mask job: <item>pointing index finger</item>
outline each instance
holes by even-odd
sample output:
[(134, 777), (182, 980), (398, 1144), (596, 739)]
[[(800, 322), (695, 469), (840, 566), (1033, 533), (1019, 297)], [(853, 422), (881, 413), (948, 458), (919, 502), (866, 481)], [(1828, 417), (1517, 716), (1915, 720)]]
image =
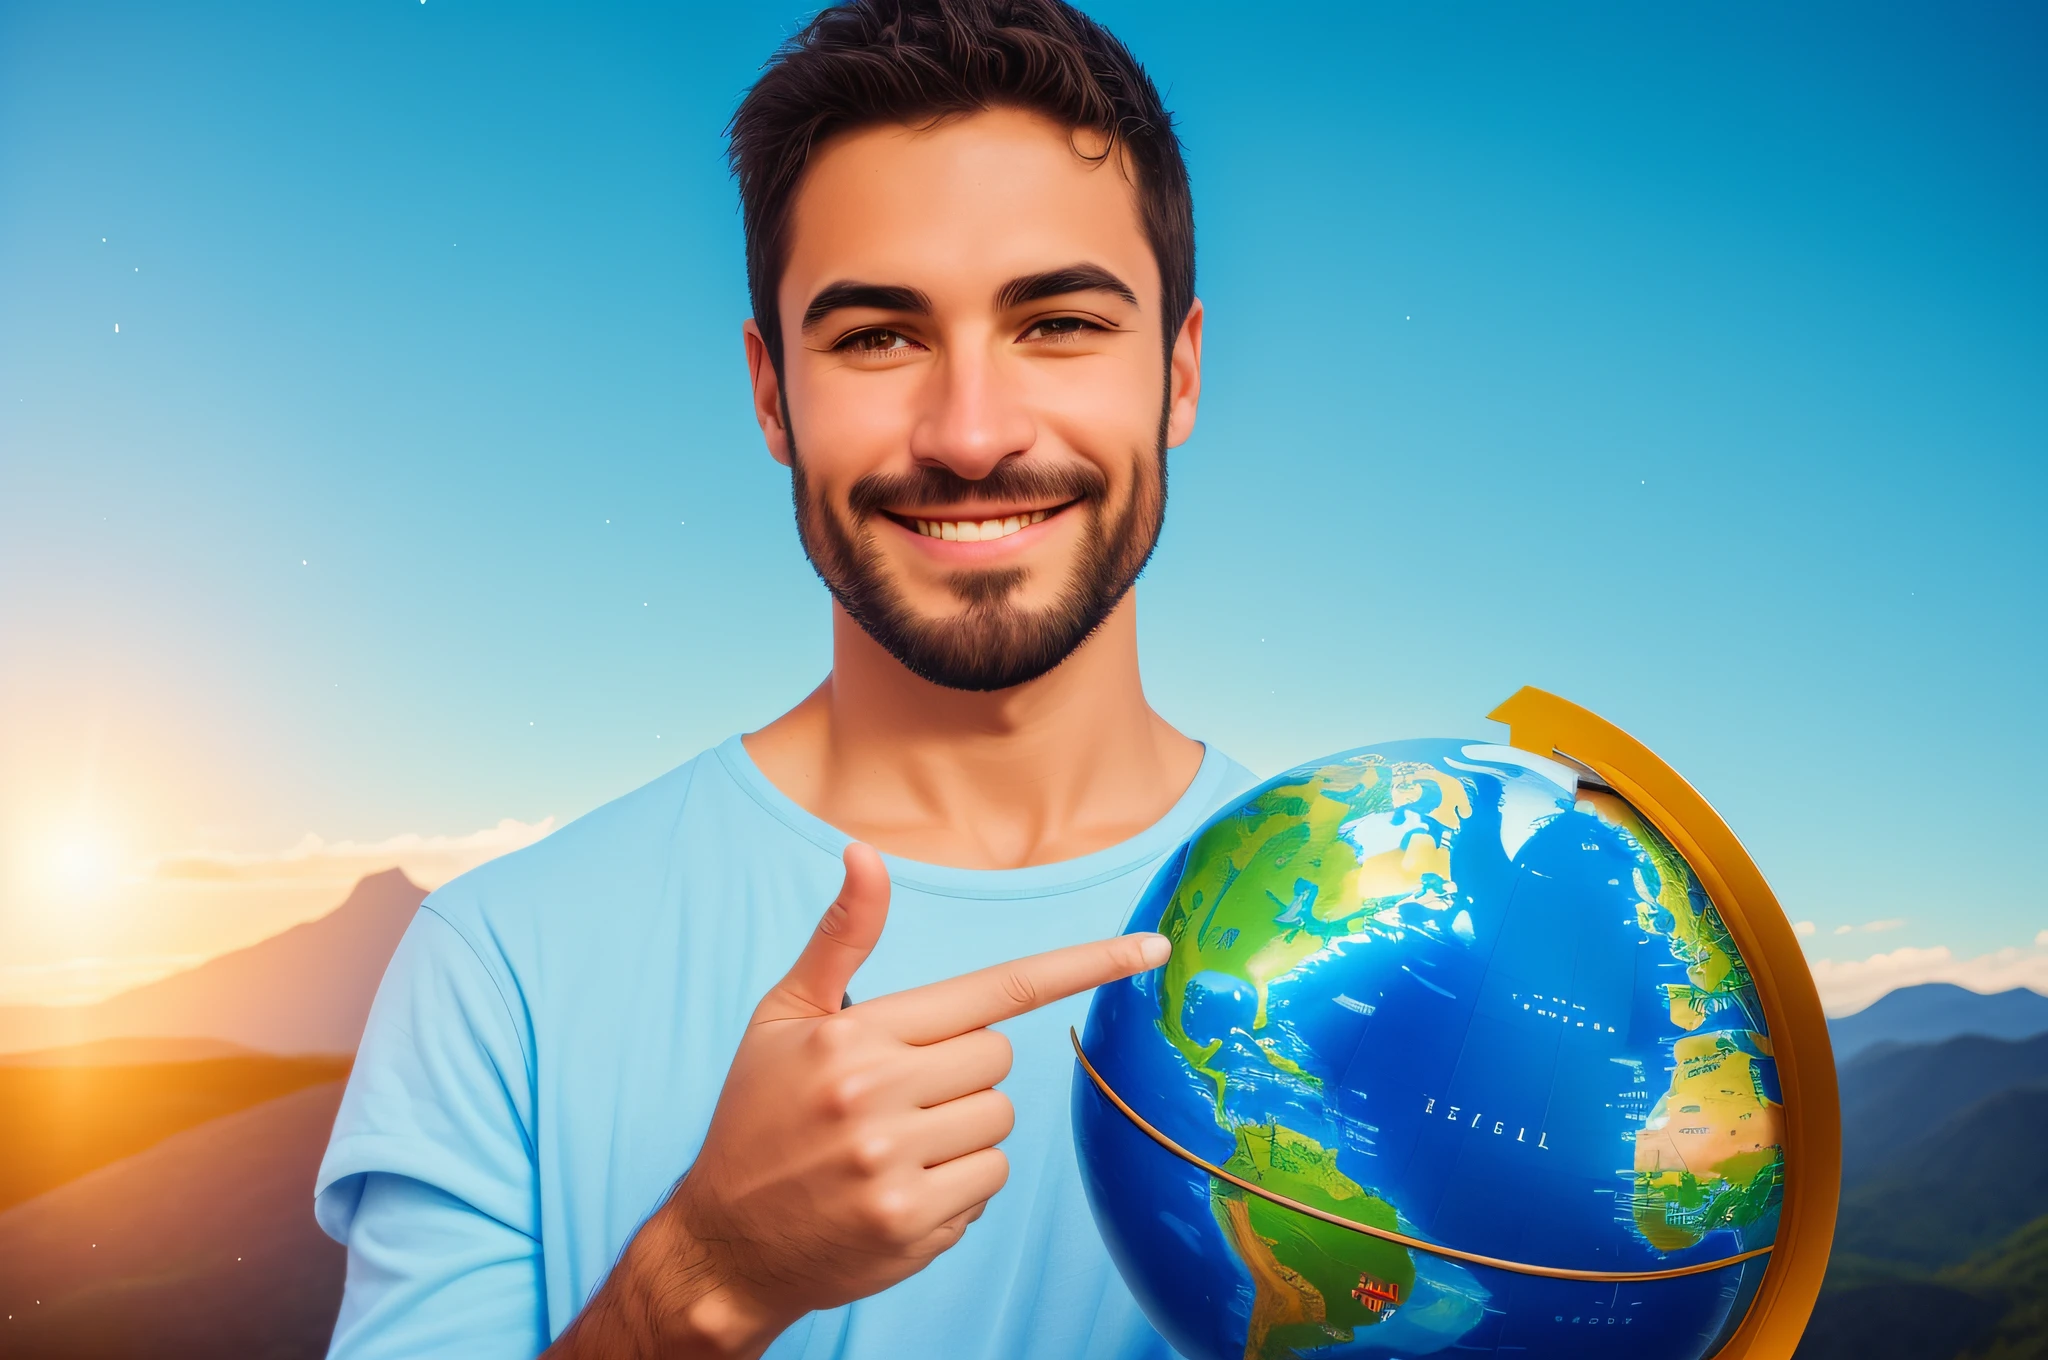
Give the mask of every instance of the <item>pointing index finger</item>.
[(905, 1042), (922, 1046), (983, 1028), (1085, 990), (1161, 965), (1171, 953), (1170, 942), (1162, 935), (1141, 933), (1075, 945), (1015, 960), (865, 1002), (860, 1009)]

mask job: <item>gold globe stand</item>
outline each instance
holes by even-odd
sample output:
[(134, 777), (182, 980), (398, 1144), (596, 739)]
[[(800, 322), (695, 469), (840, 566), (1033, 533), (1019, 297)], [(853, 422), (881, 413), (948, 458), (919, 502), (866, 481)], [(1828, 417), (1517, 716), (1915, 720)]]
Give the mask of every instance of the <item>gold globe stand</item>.
[(1797, 1347), (1819, 1292), (1830, 1253), (1840, 1187), (1841, 1161), (1839, 1100), (1831, 1042), (1818, 995), (1795, 933), (1762, 874), (1719, 814), (1676, 771), (1627, 733), (1587, 710), (1540, 689), (1525, 686), (1488, 716), (1509, 726), (1511, 745), (1532, 754), (1562, 757), (1605, 782), (1671, 841), (1694, 871), (1729, 931), (1753, 978), (1765, 1014), (1783, 1098), (1784, 1183), (1780, 1222), (1766, 1273), (1744, 1319), (1716, 1360), (1789, 1360)]

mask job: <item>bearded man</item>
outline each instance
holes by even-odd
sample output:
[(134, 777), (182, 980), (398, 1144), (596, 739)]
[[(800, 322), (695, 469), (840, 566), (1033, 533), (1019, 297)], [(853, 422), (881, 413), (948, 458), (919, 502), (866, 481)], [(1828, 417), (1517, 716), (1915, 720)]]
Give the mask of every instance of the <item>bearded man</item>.
[(776, 54), (728, 130), (744, 210), (753, 317), (743, 328), (755, 412), (770, 454), (789, 468), (802, 544), (832, 596), (832, 671), (796, 709), (431, 895), (400, 944), (380, 991), (317, 1183), (318, 1221), (349, 1250), (334, 1356), (412, 1356), (1149, 1357), (1169, 1354), (1123, 1287), (1091, 1223), (1071, 1145), (1068, 1036), (1093, 986), (1161, 963), (1160, 936), (1110, 937), (1163, 857), (1251, 775), (1154, 713), (1140, 686), (1133, 588), (1163, 523), (1167, 453), (1196, 422), (1202, 330), (1188, 180), (1170, 118), (1144, 71), (1109, 33), (1058, 0), (855, 0), (823, 12)]

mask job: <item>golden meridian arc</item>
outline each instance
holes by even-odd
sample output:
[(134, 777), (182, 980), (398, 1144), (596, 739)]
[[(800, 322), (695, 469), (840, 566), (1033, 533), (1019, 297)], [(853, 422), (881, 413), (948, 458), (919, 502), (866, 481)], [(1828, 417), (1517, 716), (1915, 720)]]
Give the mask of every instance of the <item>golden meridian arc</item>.
[(1077, 1032), (1070, 1028), (1070, 1035), (1079, 1064), (1101, 1094), (1142, 1132), (1169, 1152), (1214, 1177), (1282, 1207), (1344, 1229), (1451, 1260), (1540, 1277), (1598, 1283), (1632, 1283), (1665, 1280), (1710, 1272), (1766, 1255), (1774, 1249), (1770, 1245), (1711, 1261), (1651, 1271), (1625, 1272), (1572, 1269), (1537, 1265), (1462, 1251), (1398, 1232), (1361, 1223), (1287, 1197), (1233, 1174), (1198, 1156), (1152, 1125), (1120, 1097), (1093, 1066), (1082, 1047)]

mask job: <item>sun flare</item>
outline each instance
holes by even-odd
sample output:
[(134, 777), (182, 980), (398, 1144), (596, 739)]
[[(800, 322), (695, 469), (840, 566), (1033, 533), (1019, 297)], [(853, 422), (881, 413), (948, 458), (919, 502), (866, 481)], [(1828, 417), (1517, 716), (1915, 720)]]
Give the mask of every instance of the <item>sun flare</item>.
[(120, 856), (110, 837), (94, 829), (76, 828), (52, 838), (46, 862), (46, 881), (50, 890), (69, 901), (96, 901), (108, 895), (121, 882), (122, 866)]

